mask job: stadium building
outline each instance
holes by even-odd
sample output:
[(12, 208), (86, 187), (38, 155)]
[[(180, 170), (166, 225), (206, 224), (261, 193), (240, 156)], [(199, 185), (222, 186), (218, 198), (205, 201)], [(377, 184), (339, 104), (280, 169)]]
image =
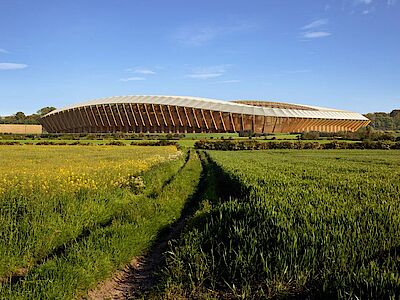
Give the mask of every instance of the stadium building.
[(54, 133), (98, 133), (121, 132), (148, 133), (178, 133), (199, 132), (220, 133), (231, 132), (250, 131), (256, 133), (297, 133), (307, 131), (335, 132), (340, 131), (355, 131), (364, 126), (368, 125), (370, 121), (365, 117), (358, 113), (341, 110), (304, 105), (273, 102), (239, 100), (231, 102), (204, 98), (176, 96), (117, 96), (98, 99), (56, 110), (44, 116), (40, 121), (47, 132)]

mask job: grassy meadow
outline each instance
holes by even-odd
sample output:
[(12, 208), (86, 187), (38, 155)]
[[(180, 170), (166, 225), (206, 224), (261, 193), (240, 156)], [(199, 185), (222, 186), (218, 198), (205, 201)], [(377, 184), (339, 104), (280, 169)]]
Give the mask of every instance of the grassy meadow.
[(83, 296), (100, 281), (109, 277), (118, 268), (122, 267), (134, 257), (141, 254), (149, 247), (159, 231), (170, 225), (179, 217), (184, 205), (196, 189), (201, 170), (200, 162), (195, 153), (181, 152), (172, 146), (162, 147), (129, 147), (9, 146), (2, 146), (0, 150), (0, 231), (0, 299), (70, 299)]
[(209, 181), (214, 190), (205, 195), (197, 213), (192, 219), (183, 235), (171, 248), (164, 273), (164, 297), (169, 299), (180, 298), (219, 298), (262, 299), (270, 298), (351, 299), (398, 299), (400, 286), (400, 158), (398, 151), (348, 150), (330, 151), (296, 150), (274, 150), (268, 151), (207, 152)]
[(400, 286), (400, 157), (397, 150), (320, 150), (196, 151), (184, 148), (179, 150), (174, 146), (62, 146), (8, 145), (0, 147), (0, 289), (0, 299), (71, 299), (86, 298), (89, 291), (137, 256), (142, 255), (151, 247), (159, 234), (174, 224), (188, 202), (195, 213), (189, 217), (182, 235), (171, 243), (163, 270), (155, 270), (159, 275), (159, 285), (142, 297), (158, 299), (271, 299), (294, 298), (319, 299), (323, 298), (374, 299), (398, 299)]

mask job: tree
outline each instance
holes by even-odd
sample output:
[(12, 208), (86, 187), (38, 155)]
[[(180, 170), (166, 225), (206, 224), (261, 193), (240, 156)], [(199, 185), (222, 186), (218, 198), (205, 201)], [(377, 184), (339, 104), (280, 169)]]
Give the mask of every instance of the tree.
[(39, 109), (37, 112), (37, 113), (39, 116), (43, 116), (51, 112), (52, 111), (56, 110), (56, 108), (54, 107), (46, 107)]
[(18, 122), (23, 121), (26, 119), (26, 115), (22, 112), (18, 112), (15, 114), (15, 118)]

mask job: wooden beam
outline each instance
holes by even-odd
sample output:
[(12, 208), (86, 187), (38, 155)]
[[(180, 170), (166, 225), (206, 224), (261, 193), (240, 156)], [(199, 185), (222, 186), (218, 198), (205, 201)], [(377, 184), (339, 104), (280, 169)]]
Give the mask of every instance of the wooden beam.
[(159, 126), (160, 128), (160, 124), (157, 116), (157, 112), (155, 111), (154, 104), (151, 104), (152, 109), (154, 113), (155, 119), (158, 127)]
[(96, 126), (98, 127), (98, 123), (94, 113), (93, 110), (92, 106), (89, 106), (90, 110), (94, 120)]
[(165, 126), (168, 126), (165, 116), (163, 110), (163, 106), (165, 105), (160, 105), (159, 103), (159, 109), (160, 109), (163, 120)]
[(243, 114), (241, 114), (241, 130), (244, 131), (244, 123)]
[(209, 127), (206, 119), (204, 114), (204, 110), (202, 109), (201, 108), (201, 113), (203, 120), (204, 124), (205, 124), (207, 131), (209, 128)]
[(105, 124), (101, 115), (100, 109), (99, 109), (98, 105), (96, 105), (96, 109), (100, 119), (102, 126), (105, 127)]
[(144, 119), (140, 110), (140, 107), (138, 103), (136, 103), (136, 106), (138, 110), (140, 117), (141, 120), (142, 122), (144, 128), (146, 125), (144, 121)]
[(134, 111), (132, 104), (130, 102), (129, 107), (133, 116), (134, 122), (135, 122), (135, 126), (138, 126), (138, 124)]
[(230, 120), (232, 125), (233, 131), (236, 132), (236, 130), (232, 115), (232, 113), (229, 113)]
[(49, 117), (48, 116), (48, 120), (52, 125), (55, 129), (56, 132), (58, 132), (62, 129), (61, 128), (60, 122), (56, 122), (55, 118), (56, 119), (57, 118), (56, 114), (54, 114)]
[(183, 107), (187, 122), (190, 128), (191, 127), (192, 129), (192, 126), (189, 118), (186, 110), (186, 107)]
[(123, 122), (122, 116), (119, 109), (118, 104), (114, 104), (116, 105), (116, 109), (120, 120), (121, 122), (122, 127), (125, 127), (124, 120)]
[(112, 107), (112, 105), (110, 104), (108, 104), (109, 110), (110, 108), (112, 118), (114, 122), (114, 127), (118, 126), (118, 124), (115, 117)]
[(278, 117), (275, 117), (275, 121), (272, 132), (273, 134), (275, 131), (278, 119)]
[(57, 131), (57, 128), (53, 126), (53, 125), (50, 120), (52, 117), (50, 116), (42, 119), (45, 123), (50, 131), (55, 132)]
[(303, 131), (308, 131), (308, 129), (310, 126), (311, 123), (312, 125), (313, 119), (311, 118), (305, 118), (305, 121), (303, 125), (302, 126), (302, 131), (305, 132)]
[(148, 111), (147, 106), (144, 102), (143, 105), (144, 105), (146, 114), (149, 120), (150, 125), (152, 128), (153, 125)]
[(182, 119), (181, 119), (178, 108), (179, 107), (175, 106), (176, 112), (177, 113), (180, 125), (181, 126), (183, 127)]
[(108, 113), (107, 113), (105, 105), (103, 104), (102, 106), (104, 113), (105, 114), (108, 125), (108, 127), (112, 128), (111, 127), (111, 125), (110, 120), (108, 116)]
[(219, 115), (224, 129), (224, 131), (227, 131), (225, 123), (223, 119), (222, 113), (223, 112), (219, 111)]
[(68, 110), (62, 112), (63, 119), (67, 127), (66, 130), (68, 130), (68, 131), (72, 129), (73, 125), (70, 119), (68, 114)]
[(289, 118), (288, 116), (287, 120), (288, 124), (287, 126), (287, 130), (290, 134), (291, 132), (292, 134), (293, 130), (298, 123), (299, 118)]
[(81, 127), (84, 128), (86, 127), (86, 121), (84, 116), (82, 112), (82, 108), (80, 107), (76, 108), (78, 109), (79, 115), (82, 122), (81, 123)]
[(54, 125), (58, 128), (58, 132), (60, 132), (64, 130), (64, 128), (65, 128), (61, 118), (58, 113), (52, 115), (52, 121)]
[(74, 124), (74, 128), (78, 128), (76, 129), (80, 128), (80, 124), (77, 113), (76, 112), (76, 108), (73, 108), (71, 112), (71, 114)]
[(266, 132), (265, 131), (266, 117), (264, 114), (263, 118), (263, 122), (262, 133)]
[(213, 115), (211, 110), (209, 110), (209, 112), (211, 116), (211, 118), (213, 122), (214, 127), (218, 132), (219, 129), (216, 123)]
[(86, 106), (82, 107), (84, 108), (84, 111), (86, 115), (89, 122), (89, 126), (92, 127), (93, 125), (90, 119), (89, 115), (87, 111), (87, 107)]
[(124, 102), (122, 105), (126, 118), (126, 119), (128, 123), (129, 127), (132, 127), (132, 125), (129, 118), (126, 108)]
[(60, 113), (57, 113), (61, 126), (61, 130), (64, 130), (65, 131), (68, 127), (65, 122), (64, 118), (63, 117), (63, 112), (58, 112)]
[(45, 117), (47, 118), (43, 118), (42, 120), (44, 123), (47, 131), (50, 132), (54, 132), (58, 130), (56, 129), (55, 129), (49, 120), (50, 117)]
[(167, 105), (168, 110), (171, 121), (174, 127), (175, 127), (175, 122), (172, 115), (170, 107), (170, 105)]
[(199, 129), (201, 128), (198, 121), (195, 111), (195, 110), (192, 106), (192, 113), (193, 113), (196, 124)]

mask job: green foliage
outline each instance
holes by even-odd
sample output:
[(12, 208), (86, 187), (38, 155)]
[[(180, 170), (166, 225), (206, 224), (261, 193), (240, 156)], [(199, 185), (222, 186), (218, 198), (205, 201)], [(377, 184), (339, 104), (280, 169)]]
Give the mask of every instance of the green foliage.
[(370, 124), (373, 128), (383, 130), (400, 130), (400, 117), (399, 110), (393, 110), (390, 114), (382, 112), (379, 112), (366, 114), (366, 117), (370, 119), (371, 120), (371, 124)]
[(39, 109), (37, 112), (37, 113), (39, 116), (43, 116), (57, 109), (54, 107), (46, 107)]
[(388, 140), (391, 141), (395, 141), (396, 137), (394, 133), (385, 131), (377, 130), (370, 126), (362, 128), (355, 132), (319, 132), (315, 131), (305, 132), (301, 134), (301, 139), (304, 140), (330, 139), (362, 141), (384, 141)]
[(201, 140), (196, 142), (194, 146), (196, 149), (211, 150), (237, 151), (240, 150), (256, 150), (279, 149), (296, 149), (300, 150), (305, 149), (380, 149), (384, 150), (395, 149), (400, 149), (400, 142), (384, 141), (366, 141), (354, 143), (334, 141), (326, 143), (312, 142), (299, 142), (301, 141), (293, 142), (289, 141), (277, 142), (259, 142), (254, 140), (248, 141), (227, 140), (219, 141)]
[(341, 299), (345, 298), (364, 299), (398, 299), (400, 291), (400, 208), (400, 157), (396, 151), (385, 152), (385, 156), (376, 151), (308, 151), (222, 152), (210, 151), (219, 187), (224, 187), (222, 192), (200, 216), (196, 216), (178, 243), (172, 246), (166, 270), (166, 295), (184, 295), (188, 298), (207, 298), (217, 294), (219, 298), (259, 299), (264, 298), (288, 298)]

